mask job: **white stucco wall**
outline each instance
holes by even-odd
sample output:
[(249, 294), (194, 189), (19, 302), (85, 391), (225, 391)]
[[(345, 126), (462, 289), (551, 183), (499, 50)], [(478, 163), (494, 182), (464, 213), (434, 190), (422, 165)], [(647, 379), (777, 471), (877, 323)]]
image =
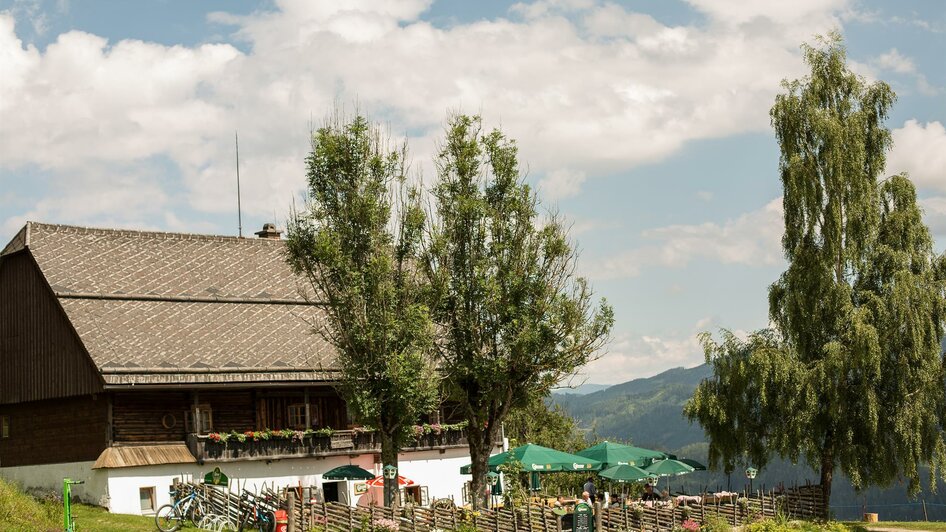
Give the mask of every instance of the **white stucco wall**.
[[(363, 454), (352, 457), (342, 456), (319, 458), (297, 458), (268, 461), (245, 461), (220, 463), (164, 465), (92, 470), (93, 462), (87, 462), (0, 468), (0, 475), (27, 487), (61, 490), (63, 477), (85, 480), (86, 484), (74, 487), (72, 492), (86, 502), (101, 505), (116, 513), (141, 514), (139, 488), (154, 487), (155, 509), (170, 502), (169, 488), (176, 477), (190, 477), (199, 480), (208, 472), (219, 466), (222, 472), (228, 476), (233, 490), (246, 489), (256, 492), (264, 486), (279, 488), (289, 485), (322, 486), (322, 474), (336, 467), (352, 463), (376, 474), (381, 474), (381, 465), (374, 462), (376, 454)], [(459, 469), (470, 462), (467, 448), (404, 453), (399, 456), (400, 474), (427, 488), (431, 499), (451, 496), (459, 503), (462, 499), (462, 486), (469, 477), (460, 474)], [(353, 494), (354, 483), (347, 483), (352, 503), (357, 503), (361, 497)]]
[(6, 467), (0, 468), (0, 477), (16, 483), (26, 489), (39, 489), (53, 491), (61, 494), (63, 478), (68, 478), (85, 481), (84, 484), (72, 486), (72, 495), (87, 503), (103, 506), (107, 506), (107, 474), (102, 470), (92, 470), (93, 461), (52, 464)]
[(442, 454), (438, 451), (424, 451), (399, 454), (399, 474), (413, 481), (419, 485), (428, 487), (428, 492), (431, 499), (438, 498), (452, 497), (458, 505), (462, 500), (462, 490), (464, 482), (470, 479), (470, 475), (460, 475), (460, 468), (470, 463), (469, 451), (466, 447), (457, 449), (448, 449)]

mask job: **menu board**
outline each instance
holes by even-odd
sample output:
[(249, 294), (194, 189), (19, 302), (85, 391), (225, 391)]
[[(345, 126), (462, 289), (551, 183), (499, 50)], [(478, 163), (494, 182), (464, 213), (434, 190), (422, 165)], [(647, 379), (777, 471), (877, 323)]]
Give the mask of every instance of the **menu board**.
[(594, 515), (593, 508), (589, 505), (585, 503), (580, 503), (575, 506), (574, 514), (573, 531), (576, 532), (594, 532)]

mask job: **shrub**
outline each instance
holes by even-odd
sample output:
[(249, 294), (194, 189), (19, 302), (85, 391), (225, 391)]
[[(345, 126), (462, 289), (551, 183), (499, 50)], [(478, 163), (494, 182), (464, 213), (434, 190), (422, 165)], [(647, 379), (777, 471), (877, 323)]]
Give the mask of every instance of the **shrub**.
[(716, 516), (706, 516), (703, 524), (701, 528), (702, 532), (730, 532), (732, 529), (728, 522), (724, 519)]

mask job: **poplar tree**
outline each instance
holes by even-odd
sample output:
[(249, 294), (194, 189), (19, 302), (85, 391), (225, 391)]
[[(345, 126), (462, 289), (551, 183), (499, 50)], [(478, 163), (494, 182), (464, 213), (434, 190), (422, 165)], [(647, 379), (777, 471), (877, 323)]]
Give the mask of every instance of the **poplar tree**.
[[(406, 147), (392, 147), (378, 127), (359, 116), (347, 123), (337, 117), (313, 134), (311, 152), (307, 158), (308, 195), (305, 210), (293, 214), (288, 230), (287, 247), (288, 262), (296, 273), (305, 276), (323, 306), (325, 319), (317, 325), (317, 331), (334, 346), (342, 374), (340, 390), (354, 419), (377, 429), (381, 442), (382, 464), (397, 467), (398, 454), (421, 415), (431, 412), (438, 405), (439, 379), (433, 365), (432, 351), (434, 331), (426, 299), (425, 278), (416, 266), (426, 217), (418, 191), (406, 184)], [(396, 501), (398, 483), (384, 481), (384, 502), (388, 507)]]
[(447, 395), (454, 400), (468, 422), (467, 433), (472, 463), (473, 505), (481, 506), (489, 454), (498, 438), (500, 427), (512, 409), (526, 407), (549, 394), (551, 388), (587, 363), (607, 338), (613, 323), (613, 312), (604, 300), (595, 307), (588, 282), (574, 274), (577, 252), (569, 242), (565, 226), (555, 217), (540, 220), (537, 197), (521, 177), (516, 144), (500, 131), (483, 132), (480, 117), (454, 116), (449, 122), (437, 163), (438, 179), (432, 192), (435, 211), (425, 263), (435, 301), (434, 312), (442, 334), (438, 348)]
[(730, 472), (743, 460), (762, 467), (773, 454), (796, 461), (802, 457), (818, 471), (827, 509), (835, 470), (843, 471), (857, 488), (906, 480), (911, 494), (918, 492), (921, 465), (930, 464), (932, 489), (944, 459), (944, 359), (941, 349), (946, 308), (945, 259), (934, 254), (930, 234), (922, 219), (914, 187), (904, 174), (880, 180), (892, 138), (884, 123), (896, 95), (884, 81), (869, 83), (849, 70), (840, 36), (832, 34), (817, 47), (802, 46), (811, 73), (803, 79), (783, 83), (784, 93), (778, 95), (770, 116), (781, 151), (779, 166), (783, 189), (784, 225), (783, 248), (789, 267), (769, 289), (770, 327), (742, 340), (725, 331), (719, 344), (704, 332), (702, 342), (715, 376), (700, 384), (684, 410), (690, 419), (699, 421), (710, 439), (710, 462)]

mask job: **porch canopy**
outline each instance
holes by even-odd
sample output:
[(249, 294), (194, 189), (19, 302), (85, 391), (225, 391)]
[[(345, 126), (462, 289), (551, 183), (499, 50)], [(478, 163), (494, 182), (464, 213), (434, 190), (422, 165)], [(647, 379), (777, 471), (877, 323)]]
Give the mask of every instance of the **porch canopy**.
[[(555, 472), (598, 471), (603, 467), (600, 461), (529, 443), (490, 457), (487, 465), (490, 471), (496, 472), (499, 466), (511, 461), (517, 461), (522, 464), (524, 472), (536, 472), (540, 473)], [(472, 474), (472, 463), (460, 468), (461, 474)]]

